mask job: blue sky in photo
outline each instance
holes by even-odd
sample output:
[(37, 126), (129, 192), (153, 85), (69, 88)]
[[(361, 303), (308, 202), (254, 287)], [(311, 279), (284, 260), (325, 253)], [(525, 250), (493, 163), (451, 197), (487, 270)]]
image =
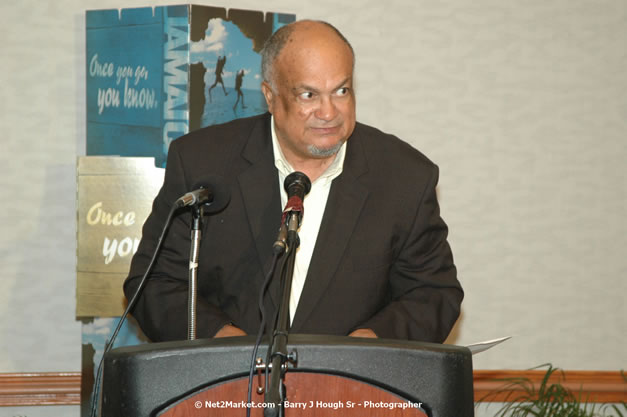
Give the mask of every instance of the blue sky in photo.
[[(245, 73), (243, 80), (242, 88), (259, 90), (261, 81), (261, 56), (253, 50), (253, 41), (245, 36), (236, 25), (231, 22), (216, 18), (208, 21), (205, 39), (190, 44), (190, 63), (197, 63), (202, 62), (207, 70), (205, 81), (207, 88), (215, 82), (215, 73), (216, 63), (219, 56), (226, 56), (227, 58), (222, 78), (227, 89), (233, 89), (235, 85), (235, 76), (239, 70), (244, 69)], [(222, 89), (219, 83), (215, 88)]]

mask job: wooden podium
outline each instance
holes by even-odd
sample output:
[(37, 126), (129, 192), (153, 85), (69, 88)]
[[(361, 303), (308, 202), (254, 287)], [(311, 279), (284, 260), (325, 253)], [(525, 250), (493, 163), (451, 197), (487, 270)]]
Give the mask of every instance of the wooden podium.
[[(285, 416), (387, 416), (474, 417), (471, 352), (465, 347), (393, 340), (291, 334), (289, 338), (288, 350), (297, 352), (297, 364), (289, 368), (285, 378), (286, 398)], [(243, 337), (160, 343), (114, 349), (105, 356), (102, 407), (102, 417), (167, 417), (246, 416), (248, 375), (254, 341), (252, 336)], [(264, 404), (263, 394), (253, 392), (251, 416), (262, 416)], [(260, 348), (257, 356), (265, 359), (267, 343)], [(258, 381), (255, 375), (254, 388)]]

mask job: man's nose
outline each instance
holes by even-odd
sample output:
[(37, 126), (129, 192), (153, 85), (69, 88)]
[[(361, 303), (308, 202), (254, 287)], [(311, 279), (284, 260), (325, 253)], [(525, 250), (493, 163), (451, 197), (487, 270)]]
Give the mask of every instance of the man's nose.
[(321, 120), (330, 121), (334, 119), (337, 115), (338, 111), (336, 106), (331, 96), (322, 96), (320, 102), (320, 104), (316, 111), (316, 117)]

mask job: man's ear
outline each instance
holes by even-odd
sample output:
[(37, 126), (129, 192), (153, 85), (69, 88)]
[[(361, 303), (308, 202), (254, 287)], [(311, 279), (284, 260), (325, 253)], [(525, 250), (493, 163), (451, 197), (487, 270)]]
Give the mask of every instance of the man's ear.
[(268, 109), (269, 113), (273, 113), (274, 95), (273, 91), (271, 87), (268, 83), (264, 81), (261, 85), (262, 92), (264, 96)]

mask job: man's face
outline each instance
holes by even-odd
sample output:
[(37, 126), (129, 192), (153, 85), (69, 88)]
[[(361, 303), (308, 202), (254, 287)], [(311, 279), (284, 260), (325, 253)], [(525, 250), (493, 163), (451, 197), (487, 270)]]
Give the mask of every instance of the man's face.
[(262, 86), (269, 110), (273, 115), (277, 137), (287, 160), (324, 159), (333, 156), (352, 133), (355, 126), (355, 97), (353, 89), (353, 56), (348, 46), (333, 33), (325, 33), (323, 28), (323, 35), (296, 36), (288, 42), (277, 58), (274, 67), (274, 90), (266, 82)]

